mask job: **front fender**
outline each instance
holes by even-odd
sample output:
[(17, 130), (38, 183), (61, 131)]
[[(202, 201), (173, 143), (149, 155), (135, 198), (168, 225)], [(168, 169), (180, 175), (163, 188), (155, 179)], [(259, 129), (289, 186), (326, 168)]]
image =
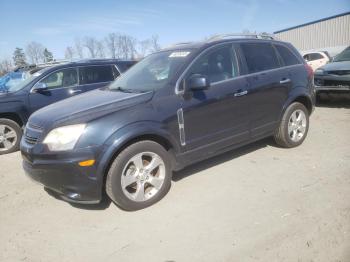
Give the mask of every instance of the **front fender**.
[(104, 175), (107, 171), (107, 169), (113, 158), (118, 151), (123, 148), (123, 146), (132, 140), (142, 136), (156, 136), (166, 140), (171, 146), (175, 155), (180, 151), (180, 146), (179, 142), (164, 125), (158, 122), (152, 121), (143, 121), (131, 124), (119, 129), (111, 135), (105, 143), (104, 142), (103, 148), (99, 162), (100, 162), (98, 173), (102, 174)]

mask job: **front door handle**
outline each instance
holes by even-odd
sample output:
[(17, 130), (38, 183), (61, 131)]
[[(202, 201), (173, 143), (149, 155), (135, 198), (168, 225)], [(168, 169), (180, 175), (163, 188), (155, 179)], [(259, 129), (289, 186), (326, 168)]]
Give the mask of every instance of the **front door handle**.
[(238, 97), (243, 96), (248, 94), (248, 91), (246, 90), (244, 91), (238, 92), (233, 95), (236, 97)]
[(288, 77), (287, 79), (284, 79), (280, 80), (280, 84), (285, 84), (290, 82), (291, 81)]
[(82, 92), (82, 90), (70, 90), (69, 92), (70, 94), (74, 94)]

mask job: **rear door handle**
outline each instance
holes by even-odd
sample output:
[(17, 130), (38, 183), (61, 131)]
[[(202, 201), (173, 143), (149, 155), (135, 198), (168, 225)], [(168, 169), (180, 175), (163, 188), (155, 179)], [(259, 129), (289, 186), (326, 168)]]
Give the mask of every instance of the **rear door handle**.
[(234, 93), (234, 96), (237, 97), (243, 96), (248, 94), (248, 92), (246, 89), (245, 91), (241, 91), (241, 92)]
[(284, 79), (280, 80), (280, 84), (290, 83), (288, 82), (292, 81), (288, 78), (289, 79)]
[(74, 94), (82, 92), (82, 90), (70, 90), (69, 92), (70, 94)]

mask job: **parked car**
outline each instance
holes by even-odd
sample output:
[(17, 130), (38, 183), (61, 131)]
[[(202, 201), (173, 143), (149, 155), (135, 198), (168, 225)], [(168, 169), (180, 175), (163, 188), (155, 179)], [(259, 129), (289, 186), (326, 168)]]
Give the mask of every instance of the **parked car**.
[(60, 65), (48, 67), (36, 72), (31, 76), (18, 84), (9, 86), (4, 93), (0, 93), (0, 154), (5, 154), (18, 150), (20, 141), (22, 134), (22, 128), (26, 123), (30, 115), (37, 110), (55, 102), (98, 88), (104, 87), (117, 78), (122, 73), (135, 63), (134, 61), (106, 60), (89, 60), (71, 63), (60, 64)]
[(323, 93), (350, 93), (350, 46), (349, 46), (339, 54), (333, 58), (332, 62), (320, 68), (315, 71), (314, 81), (316, 90), (319, 95)]
[(303, 56), (303, 57), (308, 64), (309, 65), (310, 65), (313, 70), (314, 71), (320, 67), (323, 66), (328, 63), (331, 59), (329, 55), (326, 51), (320, 51), (318, 52), (305, 53)]
[(277, 143), (285, 148), (299, 146), (307, 136), (309, 125), (309, 116), (314, 109), (315, 93), (313, 86), (313, 72), (295, 48), (289, 43), (271, 40), (242, 38), (238, 39), (232, 38), (222, 39), (205, 41), (207, 42), (177, 45), (153, 54), (141, 61), (106, 88), (93, 91), (88, 94), (68, 99), (39, 110), (30, 117), (21, 144), (24, 170), (28, 175), (68, 201), (83, 203), (98, 203), (102, 198), (104, 190), (117, 205), (126, 210), (137, 210), (151, 205), (163, 198), (170, 188), (172, 172), (193, 163), (266, 137), (274, 136)]

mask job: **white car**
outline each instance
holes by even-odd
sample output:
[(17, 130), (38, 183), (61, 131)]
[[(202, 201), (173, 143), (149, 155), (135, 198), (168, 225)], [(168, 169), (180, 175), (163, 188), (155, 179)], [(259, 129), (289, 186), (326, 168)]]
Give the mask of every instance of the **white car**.
[(305, 53), (304, 52), (303, 57), (307, 63), (307, 64), (311, 66), (313, 70), (314, 71), (320, 67), (325, 65), (326, 64), (330, 61), (330, 58), (327, 52), (320, 51), (318, 52), (313, 52)]

